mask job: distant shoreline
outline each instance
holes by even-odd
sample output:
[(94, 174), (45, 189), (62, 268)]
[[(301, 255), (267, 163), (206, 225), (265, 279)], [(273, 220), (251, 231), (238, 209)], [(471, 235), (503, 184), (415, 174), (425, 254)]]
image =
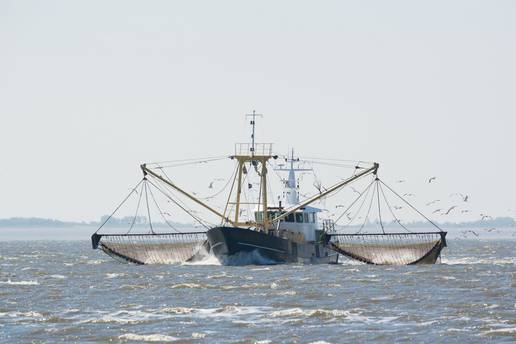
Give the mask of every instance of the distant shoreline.
[[(82, 222), (64, 221), (53, 219), (38, 218), (34, 217), (30, 218), (14, 217), (6, 219), (0, 219), (0, 228), (54, 228), (98, 228), (102, 222), (90, 221), (92, 222)], [(509, 217), (499, 217), (494, 219), (455, 223), (451, 222), (435, 223), (440, 227), (444, 229), (461, 228), (492, 228), (490, 227), (516, 228), (516, 220)], [(408, 222), (403, 225), (413, 228), (427, 228), (432, 226), (427, 222)], [(170, 222), (172, 226), (178, 228), (191, 228), (195, 226), (190, 223), (180, 223)], [(110, 228), (126, 228), (130, 225), (126, 223), (117, 223), (109, 224), (109, 223), (104, 226)], [(153, 227), (160, 228), (170, 227), (167, 223), (153, 223)], [(389, 223), (384, 223), (384, 227), (393, 227), (398, 225), (391, 222)], [(149, 225), (143, 223), (138, 223), (135, 228), (141, 228)], [(378, 226), (374, 223), (367, 223), (365, 227)], [(352, 228), (359, 226), (350, 226)]]

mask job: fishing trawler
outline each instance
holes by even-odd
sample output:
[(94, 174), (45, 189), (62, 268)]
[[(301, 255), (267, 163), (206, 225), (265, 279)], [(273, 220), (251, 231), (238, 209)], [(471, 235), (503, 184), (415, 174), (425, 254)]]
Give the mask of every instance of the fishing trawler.
[[(446, 233), (425, 217), (439, 231), (431, 232), (414, 232), (409, 230), (398, 220), (399, 225), (407, 231), (401, 232), (386, 232), (380, 218), (382, 233), (361, 233), (362, 228), (356, 233), (341, 233), (332, 219), (320, 219), (323, 209), (314, 207), (314, 203), (337, 193), (346, 186), (369, 176), (373, 180), (348, 207), (338, 220), (360, 200), (364, 201), (370, 196), (380, 202), (380, 192), (385, 196), (383, 189), (385, 187), (412, 207), (408, 202), (378, 178), (379, 163), (357, 163), (351, 176), (343, 179), (326, 188), (320, 187), (317, 193), (300, 199), (300, 187), (295, 173), (309, 171), (296, 165), (302, 160), (295, 158), (293, 150), (288, 156), (281, 158), (287, 164), (274, 168), (270, 162), (280, 159), (273, 151), (272, 143), (255, 143), (256, 119), (259, 115), (254, 112), (250, 114), (251, 142), (236, 144), (234, 154), (228, 158), (235, 163), (235, 172), (230, 180), (231, 187), (223, 210), (216, 209), (201, 198), (179, 186), (171, 180), (160, 165), (146, 164), (140, 165), (144, 177), (124, 200), (122, 205), (134, 192), (139, 195), (137, 213), (143, 198), (148, 214), (150, 233), (130, 233), (136, 223), (133, 219), (129, 232), (122, 234), (101, 234), (100, 230), (108, 222), (109, 217), (92, 236), (93, 249), (99, 248), (116, 259), (137, 264), (168, 263), (178, 263), (198, 260), (209, 254), (215, 256), (223, 265), (301, 263), (307, 264), (337, 263), (342, 256), (370, 264), (384, 265), (395, 264), (414, 264), (435, 263), (446, 245)], [(205, 227), (207, 231), (187, 232), (179, 231), (160, 233), (155, 230), (150, 221), (149, 198), (153, 199), (161, 215), (163, 213), (152, 192), (153, 188), (166, 196), (169, 202), (176, 205)], [(276, 204), (272, 204), (268, 183), (271, 169), (278, 174), (287, 173), (289, 177), (281, 179), (283, 190)], [(209, 226), (193, 211), (177, 198), (179, 196), (202, 208), (220, 219), (220, 224)], [(256, 176), (258, 192), (255, 199), (243, 199), (246, 189), (253, 189), (253, 184), (249, 183), (250, 175)], [(251, 210), (251, 216), (242, 217), (244, 206)]]

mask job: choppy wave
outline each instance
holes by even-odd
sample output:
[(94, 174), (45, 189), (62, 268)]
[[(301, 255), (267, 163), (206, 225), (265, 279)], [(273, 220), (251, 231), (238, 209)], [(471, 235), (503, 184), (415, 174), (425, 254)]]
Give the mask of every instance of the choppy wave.
[(11, 281), (10, 279), (6, 281), (0, 281), (0, 284), (9, 285), (27, 285), (25, 286), (34, 285), (39, 285), (38, 281), (37, 280), (23, 281)]
[(516, 335), (516, 327), (511, 327), (513, 328), (503, 328), (493, 329), (483, 332), (483, 335)]
[(50, 278), (59, 279), (66, 279), (67, 277), (63, 275), (58, 274), (54, 274), (49, 276)]
[(451, 265), (465, 265), (478, 264), (499, 265), (516, 264), (516, 257), (502, 257), (504, 258), (496, 257), (489, 258), (471, 257), (464, 257), (460, 258), (442, 258), (442, 264)]
[(180, 339), (178, 338), (161, 334), (154, 334), (142, 335), (131, 333), (127, 333), (129, 334), (120, 335), (118, 338), (122, 340), (130, 341), (147, 342), (172, 342), (177, 341)]

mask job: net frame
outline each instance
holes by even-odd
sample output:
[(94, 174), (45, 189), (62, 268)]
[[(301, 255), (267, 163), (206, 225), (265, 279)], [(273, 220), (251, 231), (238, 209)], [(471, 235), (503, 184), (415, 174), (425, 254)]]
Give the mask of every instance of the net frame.
[(107, 254), (119, 261), (131, 263), (139, 265), (150, 264), (174, 264), (192, 261), (203, 254), (203, 250), (209, 251), (206, 232), (189, 232), (179, 233), (175, 232), (173, 233), (157, 233), (139, 234), (135, 233), (125, 234), (102, 234), (94, 233), (91, 238), (93, 249), (100, 249)]
[(434, 264), (440, 256), (441, 250), (447, 246), (446, 239), (447, 232), (443, 231), (439, 232), (382, 233), (359, 233), (349, 234), (343, 233), (327, 234), (327, 245), (333, 250), (347, 257), (372, 265), (404, 265), (427, 264)]

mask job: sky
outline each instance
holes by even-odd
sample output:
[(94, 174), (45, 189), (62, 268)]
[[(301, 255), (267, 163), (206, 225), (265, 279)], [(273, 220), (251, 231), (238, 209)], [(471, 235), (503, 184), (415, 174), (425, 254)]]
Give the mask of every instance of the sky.
[[(95, 220), (112, 210), (130, 187), (141, 178), (140, 163), (144, 162), (232, 154), (235, 142), (247, 142), (250, 130), (244, 115), (254, 109), (265, 116), (258, 123), (257, 140), (275, 143), (276, 152), (284, 154), (293, 146), (300, 155), (376, 161), (380, 163), (380, 176), (387, 182), (407, 180), (395, 186), (402, 192), (413, 192), (422, 204), (437, 197), (447, 202), (443, 206), (456, 205), (451, 193), (469, 194), (468, 215), (451, 214), (448, 220), (478, 220), (481, 213), (516, 217), (515, 175), (516, 79), (516, 1), (298, 1), (0, 1), (0, 218), (29, 216), (75, 220)], [(210, 170), (206, 180), (224, 171)], [(426, 180), (433, 176), (438, 177), (430, 186)]]

